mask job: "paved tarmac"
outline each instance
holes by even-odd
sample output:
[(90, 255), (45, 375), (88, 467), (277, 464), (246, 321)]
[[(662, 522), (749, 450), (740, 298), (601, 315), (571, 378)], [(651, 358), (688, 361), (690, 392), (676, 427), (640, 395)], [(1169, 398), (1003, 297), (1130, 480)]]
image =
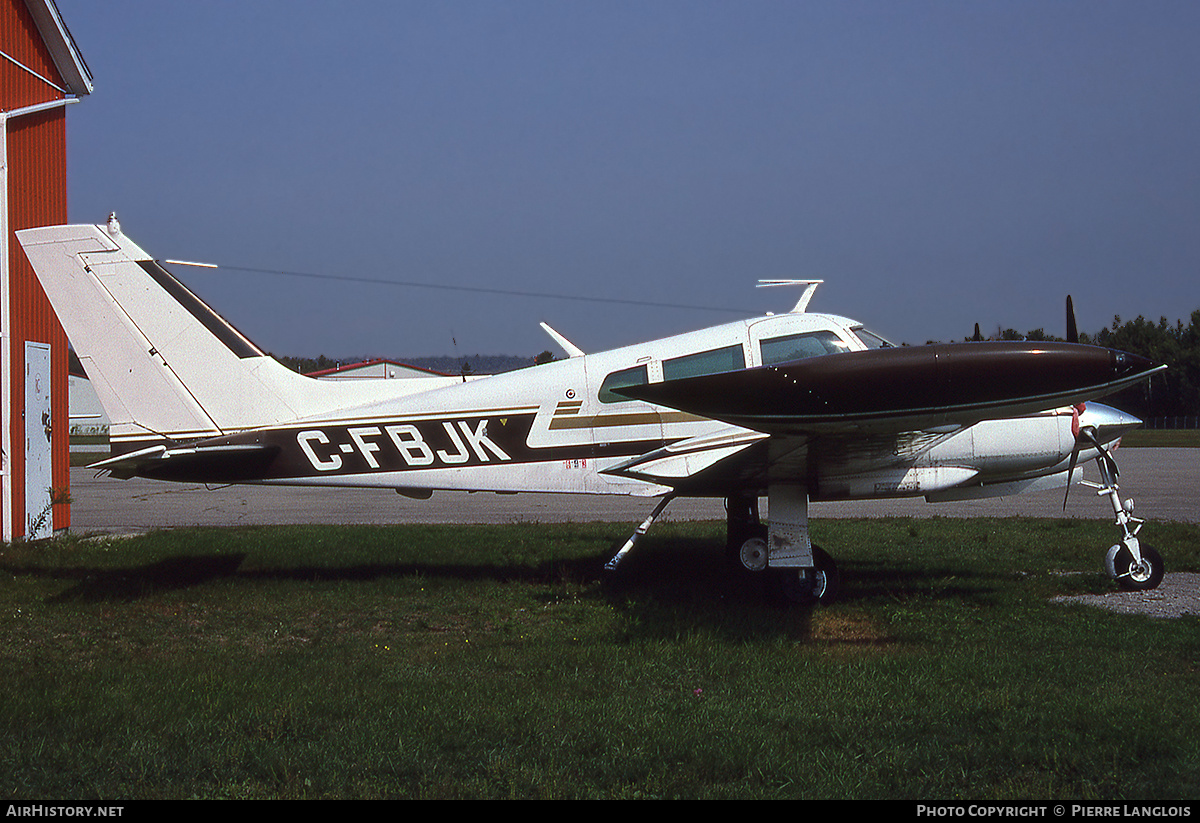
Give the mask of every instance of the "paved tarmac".
[[(412, 500), (387, 490), (332, 489), (235, 486), (210, 489), (202, 485), (96, 477), (88, 469), (76, 468), (71, 471), (72, 529), (73, 533), (134, 533), (174, 527), (298, 524), (506, 523), (515, 522), (626, 522), (634, 526), (656, 505), (653, 499), (607, 496), (435, 492), (431, 500)], [(1112, 520), (1111, 504), (1087, 487), (1075, 485), (1065, 514), (1062, 490), (956, 503), (926, 503), (923, 499), (811, 504), (810, 516), (815, 518), (907, 516), (916, 517), (1064, 517)], [(1144, 449), (1119, 450), (1121, 495), (1136, 500), (1136, 514), (1150, 521), (1200, 522), (1200, 510), (1195, 495), (1200, 464), (1200, 449)], [(722, 500), (680, 500), (670, 503), (662, 520), (724, 520)], [(1098, 478), (1093, 464), (1084, 467), (1088, 480)]]

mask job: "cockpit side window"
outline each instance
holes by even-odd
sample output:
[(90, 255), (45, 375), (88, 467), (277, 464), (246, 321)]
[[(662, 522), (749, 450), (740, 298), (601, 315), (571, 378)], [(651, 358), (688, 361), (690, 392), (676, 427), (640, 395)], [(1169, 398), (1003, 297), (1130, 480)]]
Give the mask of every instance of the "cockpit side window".
[(763, 365), (770, 365), (817, 356), (847, 352), (851, 348), (839, 337), (831, 331), (818, 331), (761, 340), (760, 347)]
[(612, 389), (647, 384), (648, 380), (648, 373), (646, 364), (608, 374), (604, 379), (598, 393), (598, 399), (602, 403), (630, 402), (630, 398), (615, 393)]
[(741, 344), (665, 360), (663, 364), (663, 380), (671, 380), (739, 370), (745, 368), (745, 357)]
[(869, 349), (889, 348), (894, 347), (892, 343), (881, 337), (861, 327), (851, 329), (861, 342)]

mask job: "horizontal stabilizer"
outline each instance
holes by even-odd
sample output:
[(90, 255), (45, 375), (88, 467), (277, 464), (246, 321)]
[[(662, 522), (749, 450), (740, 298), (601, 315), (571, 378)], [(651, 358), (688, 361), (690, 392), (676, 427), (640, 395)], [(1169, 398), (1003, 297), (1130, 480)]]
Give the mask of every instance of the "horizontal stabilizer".
[(167, 480), (185, 478), (194, 482), (233, 483), (256, 479), (262, 476), (263, 471), (280, 450), (278, 446), (254, 444), (226, 444), (207, 446), (199, 444), (185, 447), (171, 448), (165, 445), (157, 445), (111, 458), (89, 465), (90, 469), (108, 472), (115, 477), (125, 479), (136, 476)]

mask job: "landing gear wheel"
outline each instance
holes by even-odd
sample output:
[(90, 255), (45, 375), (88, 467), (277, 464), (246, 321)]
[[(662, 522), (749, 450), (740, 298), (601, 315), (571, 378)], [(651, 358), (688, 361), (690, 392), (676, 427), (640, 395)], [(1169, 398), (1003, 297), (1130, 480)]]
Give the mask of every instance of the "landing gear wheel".
[(736, 569), (745, 573), (759, 573), (767, 568), (768, 559), (767, 526), (761, 525), (747, 530), (729, 548), (730, 557)]
[(759, 537), (751, 537), (743, 542), (739, 549), (737, 559), (739, 564), (744, 571), (755, 573), (763, 571), (767, 567), (768, 557), (768, 546), (765, 538)]
[(1109, 574), (1123, 590), (1142, 591), (1156, 589), (1161, 582), (1164, 574), (1164, 565), (1160, 554), (1149, 545), (1140, 545), (1141, 564), (1134, 563), (1132, 552), (1123, 544), (1116, 544), (1110, 548), (1106, 557), (1106, 568)]
[(814, 545), (812, 548), (815, 567), (811, 569), (786, 568), (778, 570), (778, 579), (780, 590), (785, 599), (795, 603), (828, 605), (837, 599), (840, 589), (840, 573), (836, 564), (826, 552)]

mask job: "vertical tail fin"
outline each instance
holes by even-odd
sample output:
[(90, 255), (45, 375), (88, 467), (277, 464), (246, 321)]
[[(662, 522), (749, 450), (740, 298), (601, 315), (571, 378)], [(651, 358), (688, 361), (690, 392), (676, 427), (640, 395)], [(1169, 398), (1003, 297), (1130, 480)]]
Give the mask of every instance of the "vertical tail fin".
[(115, 227), (110, 230), (94, 225), (69, 225), (22, 230), (16, 235), (91, 380), (109, 418), (114, 452), (120, 453), (163, 440), (190, 440), (292, 420), (311, 411), (319, 393), (316, 382), (286, 369), (245, 338)]

